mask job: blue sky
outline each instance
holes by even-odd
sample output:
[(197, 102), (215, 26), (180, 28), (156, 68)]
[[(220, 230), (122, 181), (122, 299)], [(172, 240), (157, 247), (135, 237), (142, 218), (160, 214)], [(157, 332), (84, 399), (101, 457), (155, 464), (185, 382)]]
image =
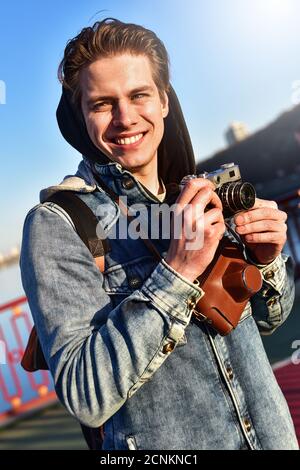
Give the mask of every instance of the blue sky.
[(300, 2), (295, 0), (152, 0), (146, 2), (113, 0), (65, 1), (3, 1), (0, 6), (0, 81), (6, 85), (6, 104), (0, 104), (1, 218), (0, 251), (6, 251), (21, 241), (22, 224), (27, 211), (37, 203), (40, 189), (57, 182), (76, 169), (80, 156), (63, 140), (56, 125), (55, 114), (60, 95), (60, 86), (55, 75), (67, 41), (78, 33), (81, 28), (107, 16), (113, 16), (125, 21), (136, 22), (154, 30), (164, 42), (170, 54), (172, 83), (179, 97), (191, 135), (197, 160), (203, 159), (225, 145), (223, 134), (230, 121), (239, 120), (246, 122), (251, 131), (255, 131), (292, 106), (299, 96), (292, 88), (300, 78), (300, 64), (299, 60), (300, 42), (299, 28)]

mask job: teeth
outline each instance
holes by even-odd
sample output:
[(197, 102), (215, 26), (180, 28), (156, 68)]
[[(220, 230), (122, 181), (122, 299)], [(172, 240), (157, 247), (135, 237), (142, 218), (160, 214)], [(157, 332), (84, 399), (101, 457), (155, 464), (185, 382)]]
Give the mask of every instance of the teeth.
[(116, 138), (115, 140), (117, 144), (123, 145), (127, 145), (132, 144), (136, 142), (142, 138), (143, 136), (142, 132), (141, 134), (138, 134), (129, 138)]

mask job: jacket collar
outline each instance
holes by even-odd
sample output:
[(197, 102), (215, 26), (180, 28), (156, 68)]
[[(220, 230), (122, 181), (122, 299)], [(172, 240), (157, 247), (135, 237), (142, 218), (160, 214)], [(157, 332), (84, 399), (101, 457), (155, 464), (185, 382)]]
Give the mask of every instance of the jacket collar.
[[(50, 196), (59, 191), (65, 190), (74, 191), (81, 193), (89, 193), (93, 192), (98, 188), (101, 192), (101, 181), (117, 194), (120, 196), (126, 196), (128, 205), (140, 203), (147, 205), (160, 202), (159, 200), (133, 176), (130, 172), (123, 168), (119, 163), (113, 162), (103, 164), (91, 162), (89, 159), (83, 156), (83, 160), (79, 164), (77, 171), (75, 175), (67, 175), (60, 184), (43, 189), (40, 193), (40, 201), (43, 202)], [(169, 187), (171, 185), (167, 185), (167, 192)]]
[(40, 191), (40, 202), (43, 203), (48, 197), (52, 196), (56, 192), (65, 190), (68, 191), (75, 191), (81, 193), (90, 193), (96, 190), (97, 185), (93, 175), (89, 167), (85, 163), (83, 159), (79, 165), (77, 171), (75, 175), (69, 175), (65, 176), (62, 182), (56, 185), (45, 188)]
[(129, 205), (138, 203), (149, 204), (158, 203), (159, 201), (157, 197), (153, 194), (143, 185), (127, 170), (122, 167), (119, 163), (113, 162), (107, 164), (93, 163), (95, 164), (87, 163), (93, 166), (94, 178), (101, 188), (101, 181), (117, 194), (120, 196), (126, 196)]

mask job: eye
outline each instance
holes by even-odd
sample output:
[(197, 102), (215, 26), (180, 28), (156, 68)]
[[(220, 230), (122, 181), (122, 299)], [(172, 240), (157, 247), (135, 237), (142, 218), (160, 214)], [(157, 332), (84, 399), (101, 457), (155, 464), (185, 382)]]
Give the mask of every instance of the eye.
[(145, 93), (139, 93), (134, 95), (133, 95), (132, 99), (138, 99), (138, 100), (143, 98), (149, 95)]
[(112, 105), (112, 103), (108, 101), (102, 101), (104, 102), (99, 102), (92, 105), (92, 110), (95, 111), (106, 111), (111, 109)]

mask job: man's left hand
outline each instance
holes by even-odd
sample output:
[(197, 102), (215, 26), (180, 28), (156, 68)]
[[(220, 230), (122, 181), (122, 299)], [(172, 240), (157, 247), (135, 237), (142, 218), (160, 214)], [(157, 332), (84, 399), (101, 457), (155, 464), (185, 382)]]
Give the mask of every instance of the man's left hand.
[(236, 226), (236, 232), (240, 235), (250, 254), (254, 261), (260, 264), (268, 264), (274, 260), (281, 252), (286, 241), (287, 224), (286, 226), (287, 214), (278, 209), (276, 202), (256, 198), (255, 204), (251, 210), (239, 212), (234, 218)]

